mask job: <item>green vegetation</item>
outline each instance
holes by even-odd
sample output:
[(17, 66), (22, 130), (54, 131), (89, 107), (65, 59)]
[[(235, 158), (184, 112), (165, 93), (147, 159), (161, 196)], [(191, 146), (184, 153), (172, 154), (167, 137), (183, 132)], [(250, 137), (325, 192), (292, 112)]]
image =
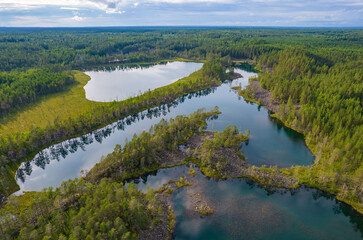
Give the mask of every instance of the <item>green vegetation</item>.
[[(220, 112), (216, 111), (205, 113), (199, 111), (193, 114), (188, 118), (184, 116), (180, 116), (167, 122), (163, 120), (152, 128), (150, 133), (143, 132), (139, 137), (134, 137), (130, 142), (126, 144), (122, 152), (120, 146), (116, 146), (115, 151), (93, 168), (86, 178), (67, 181), (59, 188), (54, 191), (51, 188), (45, 191), (37, 193), (28, 193), (19, 197), (12, 196), (7, 204), (1, 211), (2, 221), (0, 226), (2, 239), (22, 239), (26, 238), (39, 239), (57, 238), (72, 239), (121, 239), (137, 238), (139, 232), (159, 223), (163, 211), (152, 190), (145, 195), (136, 190), (134, 184), (129, 184), (126, 189), (123, 184), (115, 182), (115, 180), (123, 180), (130, 176), (140, 176), (140, 174), (156, 164), (155, 160), (156, 154), (165, 148), (171, 151), (176, 150), (177, 143), (183, 142), (204, 127), (206, 123), (204, 119)], [(120, 168), (106, 168), (111, 164), (118, 164), (124, 167), (124, 173), (121, 179), (110, 172)], [(169, 208), (168, 215), (168, 226), (170, 232), (175, 224), (175, 218)], [(155, 149), (148, 157), (145, 153), (150, 149)], [(186, 184), (182, 178), (177, 184)], [(137, 169), (139, 169), (138, 175), (134, 175)], [(155, 150), (156, 145), (160, 147)], [(103, 177), (112, 177), (107, 179)]]
[[(0, 186), (0, 192), (7, 195), (15, 190), (13, 180), (14, 173), (20, 161), (44, 147), (64, 139), (90, 132), (92, 130), (113, 122), (121, 118), (140, 111), (169, 102), (188, 93), (220, 85), (222, 80), (228, 77), (225, 70), (229, 60), (227, 59), (220, 59), (212, 60), (204, 64), (200, 70), (172, 84), (165, 86), (124, 101), (98, 104), (92, 107), (88, 104), (79, 108), (75, 105), (69, 109), (70, 115), (66, 116), (64, 122), (55, 116), (47, 120), (54, 119), (54, 123), (50, 122), (45, 127), (26, 125), (31, 128), (24, 132), (16, 132), (0, 137), (0, 161), (3, 163), (0, 168), (1, 175), (6, 177), (2, 179), (2, 183)], [(56, 95), (43, 102), (26, 112), (24, 115), (29, 117), (33, 114), (32, 110), (39, 111), (39, 115), (42, 115), (42, 106), (54, 103), (59, 106), (60, 102), (58, 102), (60, 96)], [(76, 85), (72, 95), (65, 99), (80, 99), (80, 85)], [(63, 110), (72, 103), (68, 100), (68, 104), (58, 110)], [(86, 100), (80, 100), (78, 103), (84, 102), (93, 103)], [(19, 113), (20, 118), (23, 113)], [(29, 118), (29, 122), (34, 122)]]
[[(177, 150), (176, 145), (184, 142), (198, 132), (204, 129), (206, 125), (205, 119), (220, 112), (216, 109), (209, 112), (197, 111), (188, 117), (178, 116), (168, 122), (164, 120), (152, 127), (149, 133), (143, 132), (139, 137), (135, 137), (125, 145), (122, 151), (120, 146), (116, 146), (115, 150), (92, 169), (85, 178), (66, 181), (56, 190), (50, 188), (40, 192), (29, 192), (19, 197), (11, 196), (8, 203), (0, 210), (0, 238), (5, 239), (22, 239), (26, 238), (37, 239), (137, 239), (139, 232), (164, 223), (171, 234), (175, 226), (175, 218), (173, 211), (169, 206), (167, 221), (163, 221), (164, 211), (162, 201), (154, 195), (164, 193), (170, 194), (170, 188), (164, 187), (155, 191), (150, 190), (145, 194), (138, 191), (133, 183), (124, 186), (121, 182), (129, 177), (138, 177), (147, 172), (153, 167), (160, 168), (162, 163), (168, 164), (171, 159), (162, 158), (162, 151), (172, 152)], [(174, 182), (177, 188), (191, 185), (184, 177)], [(150, 155), (145, 154), (150, 151)]]
[(199, 111), (192, 114), (188, 117), (184, 116), (178, 116), (174, 119), (168, 121), (164, 120), (150, 128), (150, 132), (143, 131), (139, 136), (135, 135), (131, 141), (127, 142), (123, 148), (119, 145), (116, 146), (113, 152), (96, 164), (86, 177), (87, 181), (95, 182), (104, 177), (120, 180), (138, 176), (147, 172), (158, 169), (162, 166), (166, 166), (170, 165), (170, 160), (164, 157), (166, 151), (177, 151), (177, 145), (183, 144), (196, 133), (205, 128), (206, 124), (205, 119), (210, 116), (220, 113), (217, 108), (212, 111), (207, 113)]
[(248, 138), (238, 131), (238, 129), (234, 126), (229, 126), (222, 132), (215, 132), (212, 139), (206, 139), (203, 144), (201, 148), (200, 154), (198, 157), (200, 160), (201, 171), (207, 176), (212, 177), (218, 177), (225, 178), (223, 172), (227, 171), (226, 166), (228, 161), (225, 156), (222, 155), (224, 154), (217, 151), (226, 148), (237, 148), (241, 142), (248, 140)]
[(74, 82), (74, 78), (70, 73), (66, 72), (61, 73), (53, 72), (47, 69), (42, 70), (38, 69), (31, 69), (24, 72), (14, 72), (8, 73), (6, 72), (0, 73), (0, 117), (6, 114), (11, 108), (12, 111), (19, 106), (23, 106), (26, 104), (36, 102), (39, 97), (46, 94), (57, 92), (63, 90), (68, 85)]
[(259, 167), (253, 166), (249, 167), (246, 170), (239, 178), (248, 178), (257, 182), (261, 185), (263, 186), (272, 187), (277, 187), (293, 189), (302, 186), (296, 180), (291, 177), (291, 175), (288, 170), (284, 169), (278, 169), (277, 166), (268, 167), (263, 165), (264, 166)]
[(197, 207), (195, 211), (205, 216), (205, 215), (209, 215), (213, 213), (215, 211), (211, 208), (209, 207), (211, 206), (202, 204), (198, 206)]
[(156, 193), (161, 193), (165, 192), (167, 195), (168, 197), (172, 192), (173, 194), (174, 189), (171, 187), (169, 187), (165, 185), (163, 185), (163, 186), (159, 188), (154, 191)]
[[(140, 193), (131, 182), (126, 188), (121, 182), (131, 177), (138, 177), (146, 173), (169, 165), (173, 160), (170, 154), (166, 156), (166, 152), (170, 153), (177, 152), (177, 145), (184, 144), (196, 133), (203, 134), (206, 126), (206, 118), (219, 113), (218, 109), (208, 112), (197, 111), (188, 117), (178, 116), (168, 122), (164, 120), (152, 127), (149, 133), (144, 132), (127, 143), (121, 151), (121, 146), (116, 146), (115, 150), (94, 167), (84, 178), (66, 181), (54, 191), (50, 188), (40, 192), (29, 192), (19, 197), (11, 196), (9, 201), (0, 211), (0, 215), (4, 221), (0, 221), (0, 236), (4, 239), (21, 239), (25, 238), (40, 239), (136, 239), (140, 233), (161, 224), (165, 225), (170, 235), (175, 227), (175, 217), (172, 209), (163, 207), (163, 198), (159, 198), (160, 194), (170, 195), (172, 191), (168, 186), (164, 186), (155, 191), (149, 189), (147, 193)], [(236, 151), (240, 142), (248, 139), (233, 126), (227, 128), (222, 132), (213, 133), (212, 137), (206, 136), (198, 154), (199, 159), (195, 161), (207, 176), (224, 177), (224, 173), (231, 169), (223, 169), (223, 164), (231, 159), (223, 159), (222, 152), (231, 150)], [(260, 168), (254, 167), (244, 167), (245, 173), (237, 177), (247, 177), (269, 186), (295, 187), (299, 185), (293, 180), (295, 173), (290, 170), (284, 169), (280, 171), (276, 167), (268, 168), (264, 166)], [(199, 203), (194, 210), (203, 215), (213, 214), (214, 210), (200, 198), (200, 193), (193, 198)], [(184, 176), (177, 181), (171, 181), (178, 188), (191, 185)], [(195, 171), (189, 171), (190, 176), (195, 175)]]
[[(22, 159), (30, 156), (43, 147), (67, 138), (85, 133), (125, 116), (169, 101), (188, 92), (217, 86), (224, 77), (225, 66), (233, 60), (238, 64), (245, 61), (256, 64), (258, 69), (263, 72), (258, 75), (261, 86), (272, 93), (271, 101), (280, 105), (277, 115), (286, 125), (305, 133), (307, 143), (316, 156), (316, 163), (311, 167), (295, 167), (289, 170), (292, 176), (301, 183), (334, 193), (363, 213), (363, 163), (362, 159), (363, 139), (363, 68), (362, 29), (259, 29), (237, 28), (226, 29), (198, 28), (88, 28), (86, 29), (52, 29), (35, 31), (21, 30), (0, 33), (0, 71), (9, 71), (2, 76), (25, 74), (29, 71), (42, 72), (52, 68), (52, 74), (61, 74), (66, 71), (98, 65), (156, 61), (181, 58), (197, 60), (209, 60), (221, 57), (229, 56), (230, 60), (224, 60), (222, 64), (217, 61), (207, 63), (205, 69), (171, 85), (122, 102), (102, 105), (87, 110), (58, 120), (52, 117), (48, 123), (45, 117), (35, 124), (30, 116), (43, 116), (41, 112), (56, 111), (48, 109), (49, 104), (39, 108), (35, 108), (48, 101), (44, 100), (35, 103), (34, 109), (40, 109), (32, 113), (34, 101), (41, 99), (40, 95), (54, 90), (39, 91), (34, 99), (32, 91), (24, 93), (22, 99), (30, 99), (32, 106), (25, 107), (21, 113), (9, 113), (6, 120), (1, 119), (0, 158), (1, 192), (9, 194), (14, 190), (13, 173)], [(252, 100), (253, 89), (246, 89), (245, 96)], [(56, 90), (65, 89), (64, 93), (69, 93), (70, 85), (65, 85)], [(24, 122), (20, 121), (22, 112), (28, 112)], [(7, 95), (17, 96), (15, 90), (11, 90)], [(13, 98), (14, 104), (18, 106), (18, 99)], [(47, 82), (45, 86), (52, 86), (53, 82)], [(50, 99), (49, 95), (45, 95), (45, 99)], [(17, 131), (17, 124), (21, 130)]]
[[(272, 92), (270, 102), (279, 102), (279, 110), (273, 116), (278, 118), (288, 126), (305, 134), (307, 143), (316, 156), (316, 160), (312, 168), (297, 166), (290, 169), (291, 175), (302, 184), (319, 188), (337, 194), (338, 198), (352, 204), (358, 211), (363, 212), (363, 163), (362, 159), (363, 139), (363, 55), (355, 52), (350, 52), (342, 49), (316, 50), (312, 52), (300, 49), (288, 49), (281, 51), (272, 52), (267, 56), (262, 56), (257, 60), (259, 68), (272, 68), (270, 72), (259, 73), (260, 86)], [(248, 97), (253, 97), (255, 90), (248, 87), (243, 93)]]
[(169, 206), (168, 211), (168, 229), (170, 233), (173, 233), (175, 228), (176, 222), (176, 217), (175, 217), (173, 209)]
[(243, 89), (242, 90), (241, 86), (237, 86), (232, 89), (237, 90), (239, 95), (244, 97), (245, 100), (251, 102), (257, 103), (259, 106), (263, 105), (262, 100), (258, 103), (254, 97), (254, 96), (253, 92), (255, 91), (254, 87), (251, 87), (250, 85)]
[(12, 111), (8, 113), (0, 119), (0, 136), (12, 135), (24, 133), (30, 131), (34, 128), (38, 127), (42, 129), (57, 122), (62, 122), (66, 121), (70, 118), (75, 118), (79, 115), (84, 114), (96, 106), (106, 105), (103, 103), (93, 102), (86, 99), (85, 96), (85, 92), (83, 88), (90, 79), (90, 77), (83, 73), (78, 71), (73, 71), (73, 74), (75, 82), (66, 86), (64, 90), (60, 92), (46, 95), (39, 98), (37, 102), (34, 103), (21, 108), (16, 111)]
[(257, 102), (257, 103), (260, 107), (262, 104), (261, 97)]
[[(97, 185), (90, 184), (81, 179), (64, 182), (61, 187), (53, 191), (51, 188), (45, 191), (37, 193), (27, 193), (23, 196), (19, 197), (11, 197), (9, 203), (2, 209), (0, 213), (2, 217), (0, 232), (1, 239), (113, 239), (137, 239), (138, 233), (160, 223), (163, 212), (160, 212), (161, 204), (157, 199), (152, 190), (145, 194), (137, 190), (134, 184), (127, 185), (127, 189), (122, 183), (111, 182), (104, 179)], [(25, 196), (29, 199), (23, 201)]]
[(340, 50), (347, 49), (360, 52), (361, 44), (362, 29), (271, 29), (265, 28), (261, 29), (241, 28), (220, 29), (206, 28), (149, 28), (97, 28), (75, 29), (47, 29), (42, 31), (22, 30), (0, 32), (0, 70), (7, 71), (15, 69), (52, 67), (62, 69), (75, 69), (104, 64), (108, 64), (158, 61), (164, 59), (182, 58), (191, 59), (211, 59), (217, 56), (224, 56), (229, 55), (236, 60), (253, 59), (263, 54), (281, 50), (287, 47), (297, 47), (322, 52), (328, 48)]
[(189, 175), (194, 177), (195, 175), (196, 177), (196, 170), (195, 170), (191, 168), (190, 169), (189, 167), (188, 172)]
[[(179, 177), (181, 178), (177, 181), (175, 181), (171, 182), (175, 184), (177, 189), (181, 188), (185, 186), (189, 186), (190, 187), (192, 186), (191, 183), (186, 180), (185, 177)], [(169, 183), (171, 183), (170, 181)]]

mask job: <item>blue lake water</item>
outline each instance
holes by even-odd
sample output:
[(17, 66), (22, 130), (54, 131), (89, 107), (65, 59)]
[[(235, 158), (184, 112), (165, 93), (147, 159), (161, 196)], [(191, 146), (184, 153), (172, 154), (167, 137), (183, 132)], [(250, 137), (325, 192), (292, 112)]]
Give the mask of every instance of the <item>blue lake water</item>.
[(151, 126), (157, 123), (163, 118), (168, 119), (183, 114), (189, 114), (201, 108), (210, 109), (217, 105), (222, 113), (216, 119), (208, 122), (208, 130), (222, 131), (229, 125), (236, 125), (239, 130), (243, 132), (250, 130), (250, 140), (242, 148), (249, 164), (258, 166), (265, 165), (277, 165), (281, 167), (288, 167), (294, 165), (311, 165), (315, 157), (305, 145), (303, 135), (283, 126), (278, 120), (269, 117), (269, 112), (256, 104), (247, 102), (234, 91), (231, 86), (240, 85), (244, 88), (248, 83), (248, 79), (257, 74), (240, 69), (235, 69), (244, 77), (231, 81), (227, 81), (218, 87), (187, 95), (174, 101), (173, 103), (155, 108), (133, 115), (81, 137), (68, 140), (50, 147), (37, 154), (33, 160), (22, 164), (17, 172), (17, 181), (22, 191), (38, 191), (48, 186), (58, 187), (62, 181), (79, 177), (82, 169), (89, 170), (104, 156), (113, 151), (116, 144), (124, 144), (126, 139), (131, 139), (134, 134), (139, 134), (144, 130), (148, 131)]
[[(175, 239), (213, 239), (220, 240), (231, 239), (292, 240), (340, 240), (347, 239), (351, 240), (363, 238), (363, 217), (349, 206), (336, 200), (333, 196), (314, 189), (302, 187), (292, 191), (284, 189), (270, 188), (263, 188), (254, 182), (246, 179), (213, 180), (202, 175), (198, 169), (194, 168), (197, 172), (198, 184), (192, 188), (197, 188), (214, 211), (212, 215), (202, 218), (194, 212), (194, 208), (186, 188), (176, 190), (172, 195), (176, 218), (176, 227), (174, 233)], [(141, 190), (145, 190), (147, 185), (155, 189), (172, 179), (177, 180), (182, 176), (188, 175), (189, 166), (181, 166), (172, 168), (159, 170), (134, 181)]]
[[(168, 119), (181, 114), (189, 114), (201, 108), (210, 109), (217, 105), (222, 112), (217, 119), (208, 121), (208, 130), (222, 131), (229, 125), (236, 125), (239, 130), (243, 132), (250, 130), (250, 140), (241, 147), (250, 165), (277, 165), (282, 168), (294, 165), (311, 165), (315, 158), (306, 146), (302, 135), (285, 127), (277, 120), (269, 117), (269, 112), (253, 103), (247, 102), (234, 91), (231, 86), (240, 85), (244, 88), (248, 83), (248, 79), (257, 74), (243, 69), (235, 69), (244, 77), (231, 81), (227, 81), (218, 87), (190, 94), (176, 100), (172, 103), (135, 114), (84, 136), (68, 140), (50, 147), (37, 154), (33, 160), (22, 164), (17, 172), (17, 181), (22, 191), (38, 191), (48, 186), (58, 187), (62, 181), (79, 177), (82, 169), (89, 170), (104, 156), (111, 152), (116, 144), (123, 144), (135, 134), (139, 134), (162, 119)], [(206, 178), (197, 170), (197, 177), (206, 199), (215, 211), (211, 216), (201, 218), (193, 213), (185, 188), (175, 191), (172, 196), (177, 220), (174, 239), (361, 239), (363, 230), (362, 216), (345, 204), (338, 201), (332, 196), (313, 189), (301, 188), (293, 191), (278, 189), (263, 189), (252, 181), (243, 179), (233, 179), (221, 181)], [(163, 169), (134, 180), (140, 189), (146, 189), (147, 184), (154, 189), (171, 180), (187, 174), (188, 166), (180, 166), (168, 169)], [(112, 70), (109, 74), (119, 74)]]
[(170, 62), (163, 64), (151, 65), (147, 65), (136, 67), (122, 66), (111, 68), (105, 68), (97, 70), (84, 72), (92, 78), (85, 86), (86, 96), (87, 99), (100, 102), (120, 101), (140, 94), (150, 90), (170, 84), (182, 78), (187, 76), (201, 68), (203, 64), (201, 63), (187, 62)]

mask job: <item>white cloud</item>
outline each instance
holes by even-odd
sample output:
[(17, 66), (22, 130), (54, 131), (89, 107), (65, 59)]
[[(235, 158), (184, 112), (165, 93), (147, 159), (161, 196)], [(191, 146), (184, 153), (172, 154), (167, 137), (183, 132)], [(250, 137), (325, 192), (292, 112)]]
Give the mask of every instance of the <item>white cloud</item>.
[(65, 10), (78, 10), (78, 8), (72, 7), (60, 7), (60, 9)]
[(236, 1), (234, 0), (151, 0), (148, 2), (152, 2), (169, 3), (176, 4), (193, 3), (215, 3), (228, 4), (233, 3)]
[(61, 9), (65, 9), (74, 10), (79, 8), (98, 9), (103, 11), (108, 12), (122, 13), (122, 7), (126, 6), (134, 3), (134, 1), (128, 0), (31, 0), (33, 1), (25, 0), (0, 0), (0, 9), (13, 10), (25, 10), (35, 8), (42, 8), (51, 6), (60, 7)]
[(72, 20), (77, 21), (79, 22), (84, 20), (86, 18), (81, 17), (76, 15), (77, 16), (72, 17)]
[[(362, 26), (363, 0), (0, 0), (0, 26), (23, 25), (43, 26), (48, 25), (69, 26), (132, 25), (240, 25), (271, 26), (269, 25), (290, 26)], [(30, 16), (31, 14), (43, 19), (38, 21), (37, 18), (17, 18), (17, 16)], [(130, 14), (123, 15), (126, 11)]]
[(0, 0), (0, 11), (9, 10), (26, 10), (34, 8), (39, 8), (51, 6), (59, 6), (61, 9), (74, 10), (77, 8), (90, 8), (102, 10), (109, 13), (123, 13), (123, 8), (130, 6), (137, 7), (141, 2), (148, 3), (168, 3), (172, 4), (195, 3), (231, 3), (236, 0), (142, 0), (138, 1), (132, 0), (30, 0)]
[(119, 10), (115, 9), (109, 9), (105, 11), (107, 12), (105, 13), (110, 14), (122, 14), (126, 12), (126, 11)]

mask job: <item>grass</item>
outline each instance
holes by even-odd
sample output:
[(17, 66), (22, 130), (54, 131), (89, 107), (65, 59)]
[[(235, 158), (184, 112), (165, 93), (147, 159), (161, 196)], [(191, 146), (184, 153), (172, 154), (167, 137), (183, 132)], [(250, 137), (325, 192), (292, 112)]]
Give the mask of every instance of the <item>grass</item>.
[[(49, 125), (53, 125), (55, 120), (62, 122), (70, 118), (74, 118), (84, 113), (97, 106), (107, 105), (110, 103), (97, 102), (86, 100), (84, 87), (90, 79), (89, 76), (80, 71), (74, 70), (73, 73), (74, 74), (76, 83), (67, 86), (64, 91), (47, 95), (40, 98), (38, 102), (25, 106), (20, 109), (16, 109), (15, 111), (0, 119), (0, 137), (12, 134), (29, 132), (34, 127), (46, 128)], [(174, 61), (195, 61), (190, 59), (178, 58), (173, 59), (163, 60), (155, 63)], [(198, 73), (191, 75), (191, 78), (200, 77)]]
[(19, 196), (14, 196), (14, 195), (9, 198), (9, 203), (3, 206), (6, 211), (16, 214), (21, 214), (21, 213), (26, 211), (31, 208), (31, 206), (34, 202), (34, 198), (41, 194), (45, 194), (42, 192), (24, 192), (24, 194)]
[(167, 226), (169, 233), (173, 233), (175, 228), (176, 222), (176, 217), (175, 217), (173, 209), (169, 206), (168, 209), (168, 222)]
[[(201, 69), (171, 84), (156, 89), (136, 97), (125, 100), (121, 102), (101, 103), (90, 101), (85, 98), (85, 91), (83, 88), (91, 78), (80, 71), (72, 71), (75, 76), (76, 83), (67, 87), (65, 91), (58, 93), (45, 96), (37, 103), (27, 106), (0, 120), (3, 123), (0, 126), (0, 136), (15, 135), (19, 134), (20, 136), (28, 134), (32, 132), (34, 127), (42, 129), (54, 129), (54, 124), (58, 122), (61, 125), (69, 119), (75, 120), (90, 113), (96, 112), (100, 109), (104, 108), (118, 114), (117, 116), (111, 115), (100, 123), (92, 125), (93, 130), (102, 127), (128, 115), (139, 112), (152, 107), (167, 103), (188, 93), (206, 89), (211, 87), (220, 85), (222, 82), (214, 79), (206, 79), (206, 81), (200, 82), (204, 76)], [(86, 133), (84, 132), (71, 132), (73, 133), (58, 139), (53, 139), (52, 141), (38, 147), (27, 155), (28, 157), (20, 159), (13, 159), (11, 164), (8, 164), (2, 174), (2, 178), (0, 182), (0, 194), (7, 196), (19, 189), (15, 181), (15, 172), (21, 163), (28, 160), (43, 148), (72, 137), (76, 137)], [(152, 171), (157, 167), (146, 169)], [(124, 108), (129, 111), (124, 112)], [(86, 130), (89, 132), (90, 128)]]
[(192, 187), (192, 184), (186, 180), (185, 179), (185, 175), (184, 177), (180, 177), (180, 179), (178, 181), (170, 180), (169, 183), (173, 183), (175, 184), (177, 189), (181, 188), (182, 187), (187, 186)]
[(105, 104), (105, 103), (92, 102), (85, 98), (85, 91), (83, 88), (91, 78), (89, 76), (79, 71), (72, 71), (75, 77), (76, 83), (68, 86), (65, 91), (47, 95), (43, 97), (36, 103), (27, 106), (0, 119), (0, 136), (17, 133), (23, 133), (29, 131), (31, 128), (36, 126), (42, 128), (54, 123), (55, 120), (63, 121), (69, 118), (72, 118), (86, 112), (95, 106)]
[(194, 177), (195, 175), (196, 177), (196, 170), (195, 170), (191, 168), (189, 168), (188, 173), (189, 175)]

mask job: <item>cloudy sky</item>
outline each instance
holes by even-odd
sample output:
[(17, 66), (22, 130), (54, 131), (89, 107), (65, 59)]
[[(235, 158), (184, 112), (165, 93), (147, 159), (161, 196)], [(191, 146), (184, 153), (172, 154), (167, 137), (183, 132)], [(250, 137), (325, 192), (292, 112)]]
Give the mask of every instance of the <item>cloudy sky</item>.
[(290, 26), (313, 27), (363, 27), (363, 0), (0, 0), (0, 27), (69, 27), (92, 26), (213, 26)]

